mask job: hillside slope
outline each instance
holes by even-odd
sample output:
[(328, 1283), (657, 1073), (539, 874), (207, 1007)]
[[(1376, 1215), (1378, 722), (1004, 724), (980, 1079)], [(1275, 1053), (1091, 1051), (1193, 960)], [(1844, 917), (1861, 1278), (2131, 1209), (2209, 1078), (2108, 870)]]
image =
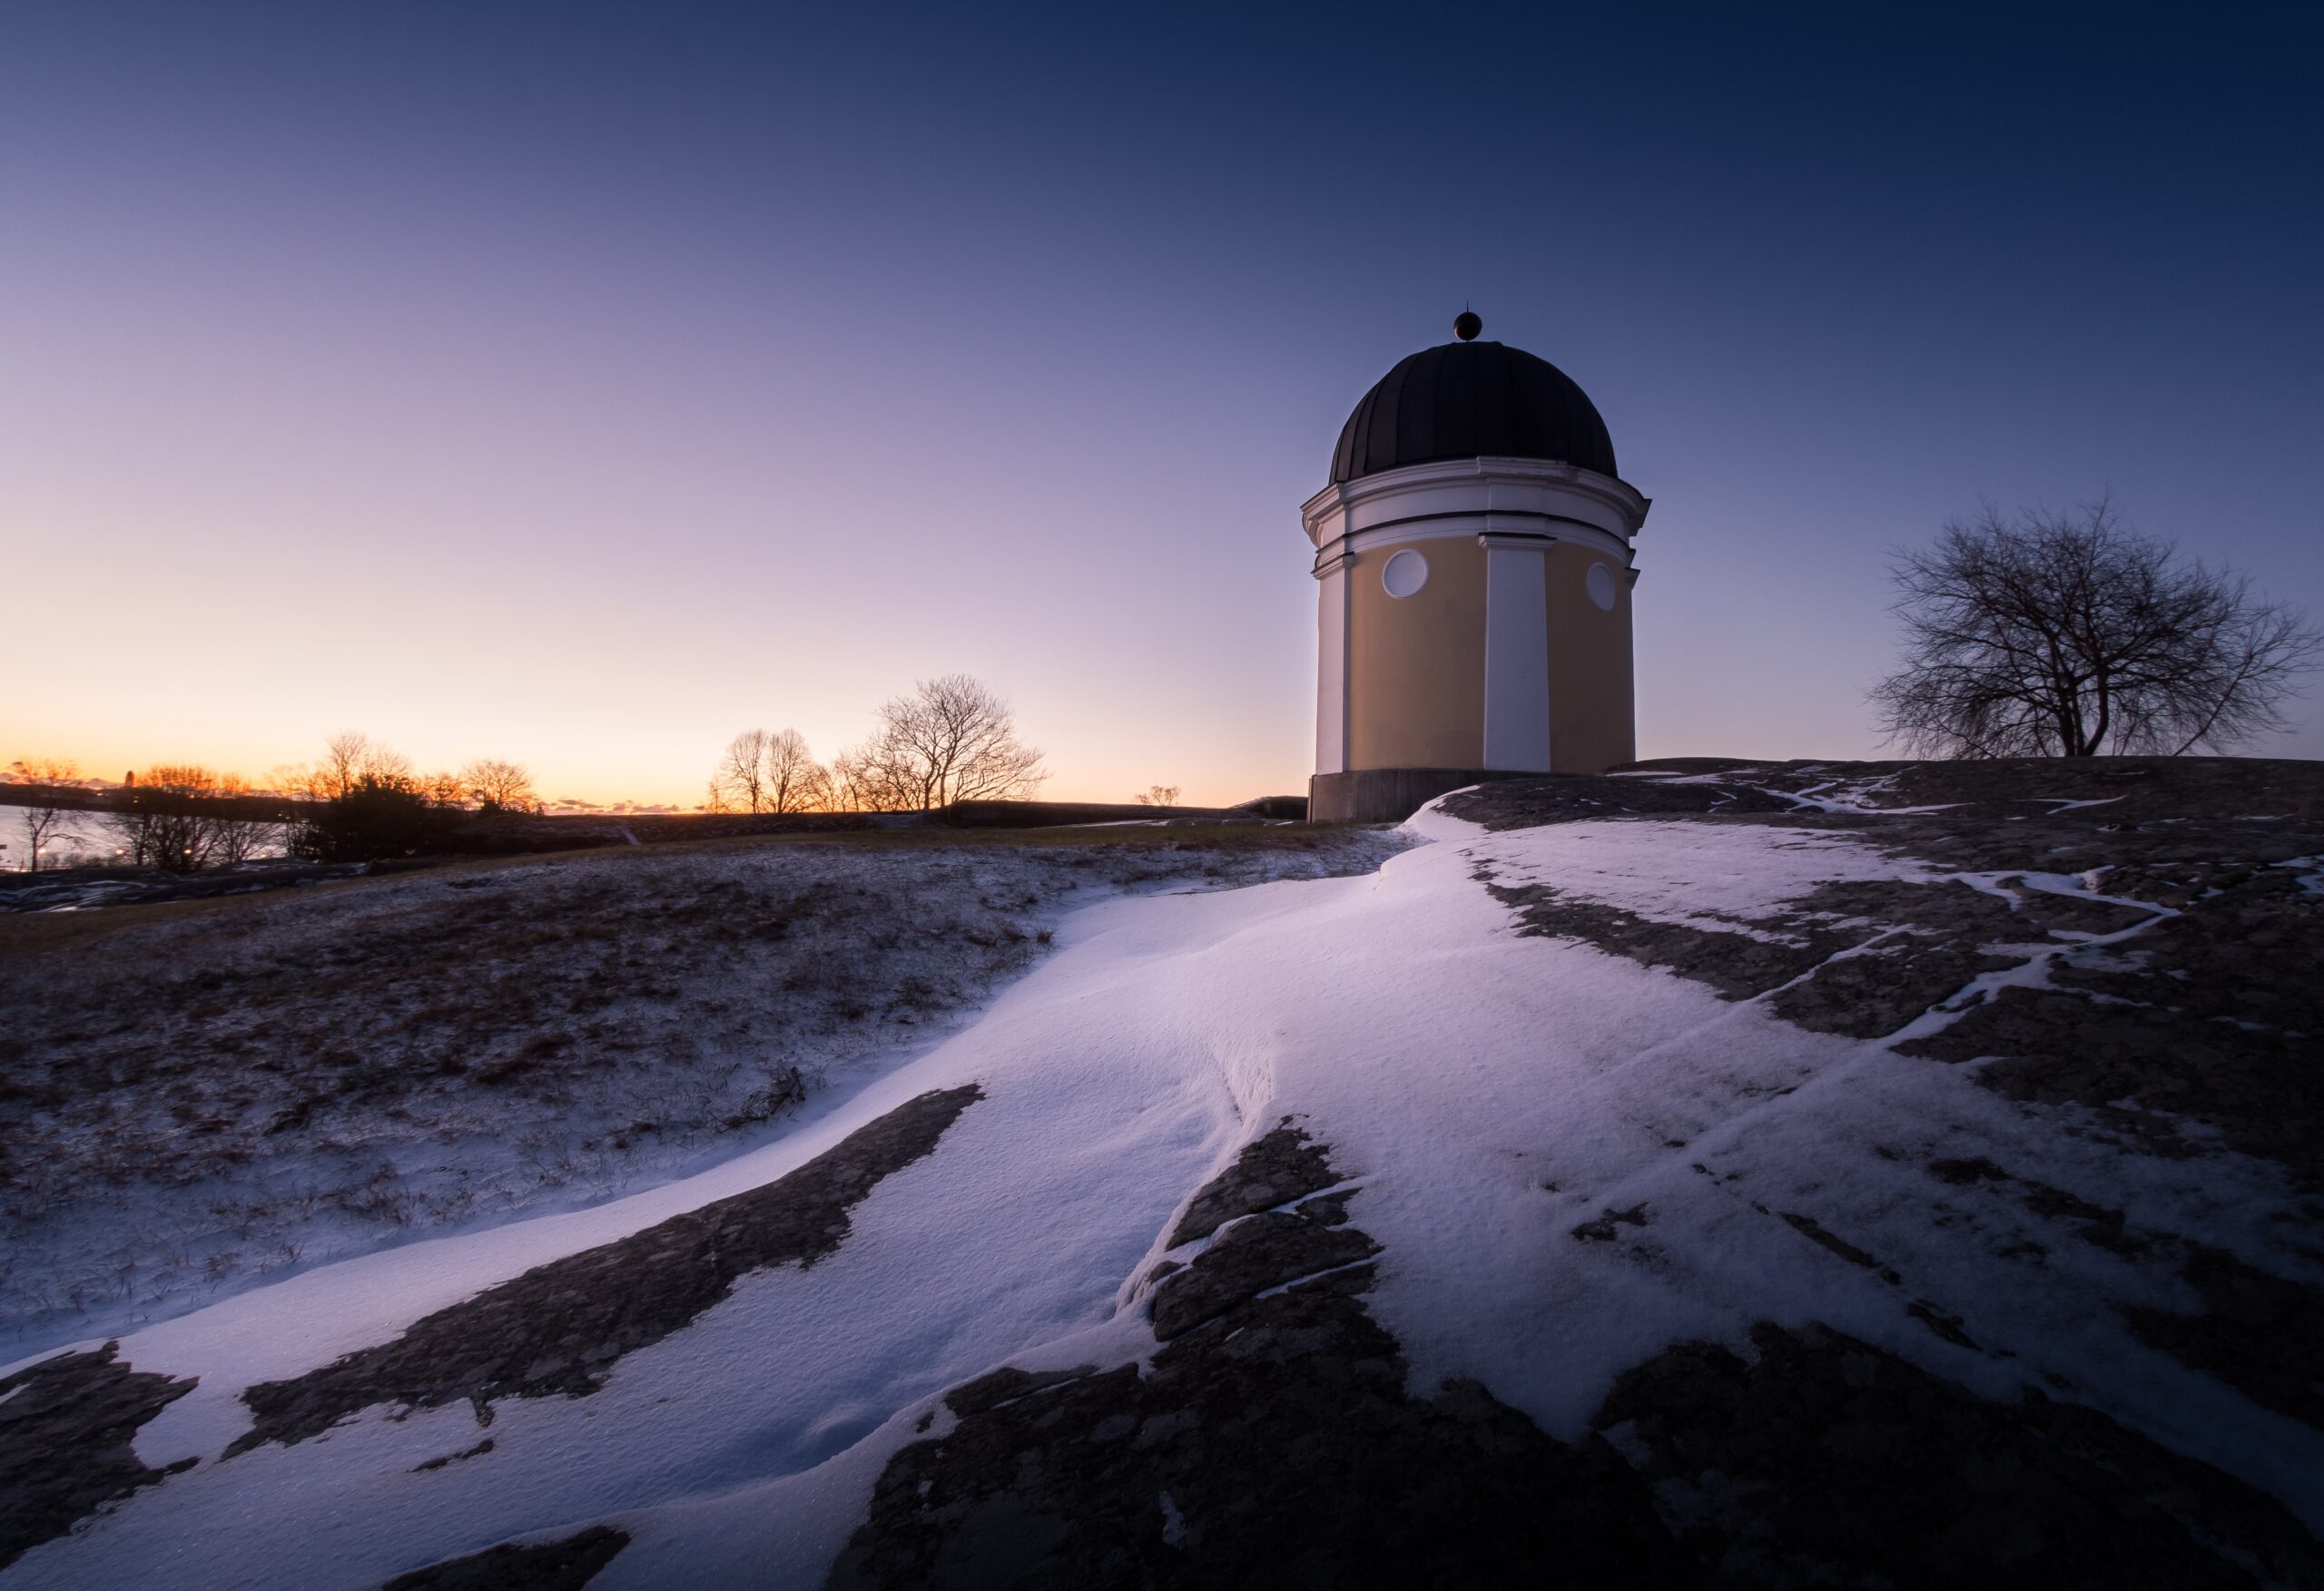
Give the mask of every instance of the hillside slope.
[(654, 1183), (782, 1133), (797, 1109), (850, 1093), (871, 1075), (935, 1042), (1040, 957), (1066, 911), (1111, 895), (1369, 871), (1393, 845), (1377, 834), (1266, 828), (1059, 830), (1035, 835), (934, 830), (752, 838), (462, 864), (223, 899), (0, 918), (0, 1355), (145, 1323), (262, 1279), (425, 1233), (596, 1200)]
[(2318, 1156), (2324, 780), (2311, 764), (2193, 761), (2014, 765), (1669, 765), (1611, 779), (1523, 781), (1446, 798), (1412, 825), (1429, 840), (1365, 876), (1103, 904), (1065, 920), (1059, 949), (969, 1026), (787, 1140), (631, 1199), (351, 1260), (0, 1376), (0, 1427), (42, 1469), (13, 1484), (79, 1529), (31, 1545), (0, 1586), (700, 1586), (1576, 1584), (1581, 1586), (2324, 1585), (2324, 1167)]

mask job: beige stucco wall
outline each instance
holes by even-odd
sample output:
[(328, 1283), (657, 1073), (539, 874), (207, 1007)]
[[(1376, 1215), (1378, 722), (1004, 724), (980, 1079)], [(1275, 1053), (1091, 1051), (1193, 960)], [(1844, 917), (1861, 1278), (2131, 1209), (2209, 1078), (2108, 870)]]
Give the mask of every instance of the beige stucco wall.
[[(1573, 541), (1553, 545), (1545, 562), (1551, 679), (1551, 766), (1558, 772), (1596, 773), (1614, 764), (1636, 760), (1630, 586), (1621, 562)], [(1590, 598), (1584, 583), (1590, 565), (1607, 563), (1615, 579), (1616, 599), (1612, 612), (1600, 611)]]
[[(1369, 547), (1349, 560), (1346, 769), (1483, 767), (1487, 550), (1468, 535)], [(1575, 542), (1559, 542), (1544, 559), (1552, 767), (1560, 772), (1595, 772), (1636, 758), (1630, 586), (1620, 560)], [(1380, 577), (1387, 559), (1406, 545), (1429, 560), (1429, 579), (1420, 593), (1405, 600), (1390, 597)], [(1599, 610), (1586, 593), (1586, 572), (1595, 563), (1606, 563), (1616, 580), (1616, 604), (1611, 613)]]
[[(1347, 768), (1354, 770), (1387, 768), (1477, 767), (1483, 749), (1486, 550), (1466, 535), (1367, 548), (1351, 560), (1349, 594)], [(1409, 545), (1428, 561), (1430, 577), (1421, 591), (1409, 598), (1392, 598), (1382, 586), (1382, 572), (1390, 556)]]

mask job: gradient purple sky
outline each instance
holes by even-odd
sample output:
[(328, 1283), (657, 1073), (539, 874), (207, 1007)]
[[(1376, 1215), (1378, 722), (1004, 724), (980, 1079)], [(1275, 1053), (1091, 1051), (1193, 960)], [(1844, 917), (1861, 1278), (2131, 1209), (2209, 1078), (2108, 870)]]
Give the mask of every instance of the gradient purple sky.
[[(547, 796), (690, 803), (736, 729), (794, 725), (828, 755), (916, 678), (966, 670), (1002, 690), (1051, 759), (1053, 797), (1117, 799), (1157, 781), (1206, 801), (1303, 790), (1312, 753), (1315, 598), (1296, 507), (1322, 485), (1339, 424), (1370, 382), (1473, 303), (1494, 336), (1560, 364), (1606, 414), (1626, 476), (1652, 497), (1637, 611), (1641, 754), (1863, 755), (1876, 750), (1862, 692), (1892, 659), (1883, 554), (1991, 499), (2064, 506), (2110, 487), (2133, 521), (2324, 612), (2315, 461), (2324, 424), (2324, 318), (2316, 302), (2324, 150), (2315, 12), (2218, 9), (2186, 29), (2112, 10), (1794, 9), (952, 11), (89, 5), (0, 14), (0, 565), (11, 643), (0, 755), (69, 754), (104, 776), (159, 760), (265, 771), (359, 727), (433, 767), (492, 754), (527, 762)], [(2324, 756), (2324, 711), (2310, 700), (2296, 733), (2251, 751)]]

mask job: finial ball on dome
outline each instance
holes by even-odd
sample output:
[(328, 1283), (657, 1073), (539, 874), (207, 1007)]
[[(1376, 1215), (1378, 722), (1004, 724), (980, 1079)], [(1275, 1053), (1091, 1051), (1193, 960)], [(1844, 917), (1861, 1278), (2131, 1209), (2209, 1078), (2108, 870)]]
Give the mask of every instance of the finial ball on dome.
[(1480, 317), (1471, 310), (1464, 309), (1456, 319), (1454, 325), (1455, 336), (1463, 342), (1472, 341), (1482, 333), (1482, 322)]

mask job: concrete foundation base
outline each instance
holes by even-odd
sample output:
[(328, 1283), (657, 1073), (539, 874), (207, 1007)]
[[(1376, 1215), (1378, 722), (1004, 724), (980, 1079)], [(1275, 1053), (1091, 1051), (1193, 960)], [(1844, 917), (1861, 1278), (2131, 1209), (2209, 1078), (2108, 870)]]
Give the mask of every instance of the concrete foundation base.
[(1432, 799), (1454, 790), (1486, 781), (1519, 778), (1540, 778), (1542, 774), (1516, 771), (1421, 768), (1358, 771), (1311, 776), (1308, 817), (1309, 821), (1400, 822)]

